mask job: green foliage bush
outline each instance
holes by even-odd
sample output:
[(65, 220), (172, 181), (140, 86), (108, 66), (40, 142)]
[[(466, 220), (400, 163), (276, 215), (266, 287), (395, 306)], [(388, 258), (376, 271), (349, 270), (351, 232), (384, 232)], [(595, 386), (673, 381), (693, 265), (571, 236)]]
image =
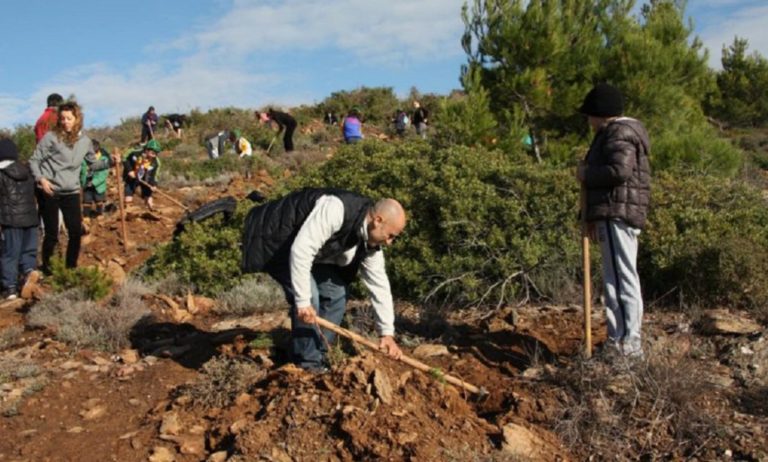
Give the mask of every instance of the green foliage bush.
[(664, 296), (687, 306), (705, 306), (723, 305), (757, 309), (763, 312), (768, 301), (768, 210), (760, 191), (742, 182), (703, 176), (674, 176), (670, 174), (662, 174), (655, 180), (648, 227), (642, 237), (639, 259), (639, 268), (646, 298), (653, 299)]
[(342, 91), (334, 92), (319, 105), (316, 116), (322, 117), (324, 111), (334, 112), (340, 120), (355, 106), (359, 109), (366, 123), (388, 124), (395, 110), (401, 105), (391, 87), (362, 87), (351, 91)]
[(161, 246), (158, 250), (146, 263), (143, 269), (144, 278), (149, 281), (162, 279), (173, 275), (179, 283), (189, 285), (197, 292), (213, 296), (238, 284), (240, 273), (240, 245), (244, 215), (252, 203), (244, 201), (239, 206), (236, 214), (229, 223), (224, 223), (222, 216), (217, 216), (200, 223), (191, 223), (177, 239)]
[(51, 271), (50, 284), (57, 292), (61, 292), (69, 290), (79, 290), (89, 300), (100, 300), (109, 294), (113, 282), (108, 275), (95, 266), (90, 266), (71, 268), (66, 268), (64, 261), (60, 258), (53, 258), (51, 262)]
[(570, 171), (516, 164), (506, 153), (465, 147), (433, 148), (424, 143), (402, 143), (395, 145), (371, 141), (344, 148), (331, 160), (316, 170), (296, 179), (289, 187), (312, 186), (339, 187), (357, 191), (375, 198), (394, 197), (401, 201), (409, 214), (409, 225), (388, 254), (389, 275), (395, 292), (402, 297), (460, 304), (509, 302), (530, 296), (563, 299), (563, 288), (573, 287), (568, 281), (577, 277), (578, 243), (575, 224), (577, 188)]

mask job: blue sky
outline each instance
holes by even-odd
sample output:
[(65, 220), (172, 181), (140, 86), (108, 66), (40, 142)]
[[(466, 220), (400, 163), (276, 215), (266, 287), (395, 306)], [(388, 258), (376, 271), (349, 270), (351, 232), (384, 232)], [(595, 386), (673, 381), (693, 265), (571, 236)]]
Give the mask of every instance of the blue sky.
[[(458, 86), (459, 69), (465, 58), (459, 42), (463, 27), (459, 13), (464, 0), (136, 0), (129, 2), (108, 0), (4, 0), (0, 26), (0, 128), (11, 128), (20, 124), (33, 124), (44, 107), (48, 93), (75, 94), (85, 109), (86, 126), (116, 124), (123, 118), (141, 115), (150, 104), (163, 113), (228, 106), (255, 108), (270, 104), (282, 106), (319, 102), (333, 91), (368, 86), (391, 86), (403, 97), (413, 85), (423, 92), (445, 93)], [(768, 58), (768, 3), (764, 0), (689, 0), (687, 12), (695, 21), (696, 33), (710, 50), (710, 65), (718, 68), (722, 45), (731, 43), (735, 34), (749, 39), (751, 49)]]

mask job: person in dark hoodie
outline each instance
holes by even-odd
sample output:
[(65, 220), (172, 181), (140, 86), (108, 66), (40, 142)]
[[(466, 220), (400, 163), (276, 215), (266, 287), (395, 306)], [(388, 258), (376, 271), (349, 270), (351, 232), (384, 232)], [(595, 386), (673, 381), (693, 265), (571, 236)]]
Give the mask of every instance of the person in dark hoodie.
[(38, 227), (38, 217), (35, 196), (35, 182), (31, 172), (26, 165), (18, 161), (18, 149), (11, 139), (0, 139), (0, 222), (3, 244), (0, 253), (0, 279), (3, 299), (16, 299), (20, 292), (24, 298), (31, 298), (31, 290), (39, 279), (39, 274), (36, 270)]
[(599, 84), (588, 93), (579, 111), (586, 116), (595, 135), (585, 160), (579, 164), (576, 175), (586, 193), (585, 221), (590, 238), (598, 240), (601, 250), (608, 337), (607, 351), (631, 357), (642, 357), (641, 330), (643, 311), (643, 301), (636, 263), (638, 250), (638, 236), (645, 225), (650, 198), (650, 145), (649, 136), (641, 121), (623, 116), (623, 96), (618, 89), (607, 84)]

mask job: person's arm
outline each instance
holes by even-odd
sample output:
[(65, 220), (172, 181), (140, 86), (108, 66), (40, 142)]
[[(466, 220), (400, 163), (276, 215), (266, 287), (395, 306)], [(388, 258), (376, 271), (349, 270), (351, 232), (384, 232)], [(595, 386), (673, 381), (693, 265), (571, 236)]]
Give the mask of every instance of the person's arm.
[(343, 224), (344, 216), (344, 205), (338, 197), (327, 195), (320, 197), (299, 231), (290, 250), (289, 262), (291, 281), (293, 287), (296, 306), (299, 309), (311, 307), (311, 268), (315, 258), (321, 247), (330, 239), (332, 235), (340, 230)]
[(52, 132), (48, 132), (40, 141), (36, 146), (32, 156), (29, 161), (31, 171), (36, 182), (39, 187), (46, 195), (51, 196), (53, 195), (53, 188), (49, 179), (45, 176), (40, 168), (40, 164), (46, 161), (49, 155), (48, 152), (52, 147), (54, 143), (53, 138), (55, 136)]
[(394, 321), (394, 307), (389, 280), (386, 272), (384, 255), (382, 250), (377, 250), (363, 260), (361, 264), (361, 279), (370, 292), (371, 302), (375, 312), (377, 329), (381, 336), (393, 336), (395, 332)]

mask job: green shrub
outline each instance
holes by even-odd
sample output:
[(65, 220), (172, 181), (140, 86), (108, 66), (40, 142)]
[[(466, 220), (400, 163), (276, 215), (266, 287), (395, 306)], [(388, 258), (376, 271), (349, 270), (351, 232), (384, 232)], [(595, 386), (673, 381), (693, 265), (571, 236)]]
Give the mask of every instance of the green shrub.
[(92, 266), (72, 268), (66, 268), (64, 261), (60, 258), (53, 258), (51, 262), (51, 270), (50, 285), (58, 292), (66, 291), (74, 289), (82, 292), (85, 297), (90, 300), (100, 300), (109, 294), (113, 282), (110, 277), (96, 266)]
[(390, 278), (395, 292), (402, 297), (464, 304), (485, 302), (495, 304), (532, 296), (560, 299), (565, 295), (560, 290), (573, 285), (564, 281), (577, 277), (578, 249), (575, 223), (577, 188), (570, 171), (516, 164), (503, 152), (457, 147), (434, 149), (422, 142), (391, 144), (370, 141), (342, 148), (332, 160), (305, 176), (297, 177), (290, 187), (310, 186), (339, 187), (357, 191), (375, 198), (393, 197), (401, 201), (409, 215), (409, 223), (404, 233), (387, 253)]
[(651, 299), (672, 293), (676, 299), (686, 304), (705, 305), (722, 304), (747, 308), (763, 308), (768, 301), (768, 211), (760, 191), (744, 183), (710, 176), (692, 176), (676, 177), (671, 174), (662, 174), (655, 180), (648, 227), (642, 237), (639, 259), (639, 267), (646, 297)]
[(350, 91), (340, 91), (334, 92), (319, 105), (315, 116), (323, 117), (323, 111), (334, 112), (340, 120), (354, 107), (358, 108), (364, 120), (368, 123), (374, 123), (387, 124), (395, 111), (400, 105), (392, 87), (363, 87)]
[(244, 215), (252, 203), (245, 201), (240, 204), (237, 212), (230, 223), (224, 223), (222, 216), (214, 217), (201, 223), (193, 223), (187, 226), (177, 239), (161, 246), (155, 254), (147, 261), (143, 270), (144, 277), (149, 280), (158, 280), (174, 274), (180, 284), (190, 284), (195, 291), (213, 296), (236, 285), (240, 274), (240, 244)]

